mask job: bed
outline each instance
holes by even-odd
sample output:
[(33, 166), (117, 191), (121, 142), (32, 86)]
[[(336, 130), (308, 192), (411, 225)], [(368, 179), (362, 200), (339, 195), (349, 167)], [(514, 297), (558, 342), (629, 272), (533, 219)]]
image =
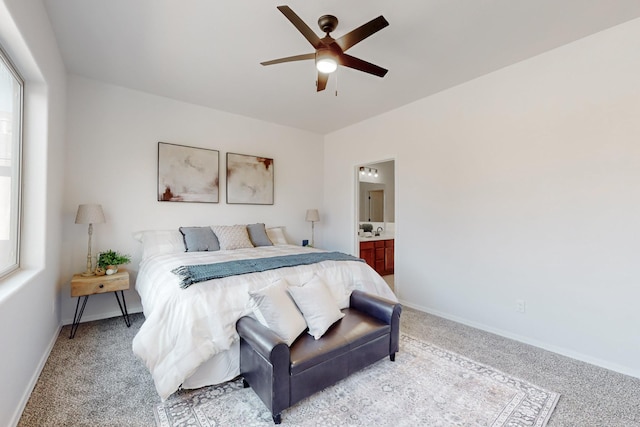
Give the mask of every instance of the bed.
[[(290, 286), (302, 286), (317, 276), (327, 284), (340, 308), (347, 307), (351, 290), (358, 289), (396, 301), (396, 297), (382, 278), (366, 263), (353, 260), (345, 261), (329, 260), (311, 264), (286, 267), (202, 281), (184, 288), (180, 277), (171, 271), (186, 266), (207, 265), (238, 260), (260, 260), (299, 254), (326, 252), (318, 249), (287, 244), (282, 234), (270, 234), (268, 243), (256, 247), (252, 244), (235, 247), (220, 239), (220, 250), (185, 251), (186, 241), (178, 230), (164, 231), (147, 231), (133, 234), (144, 245), (135, 287), (141, 298), (145, 320), (133, 341), (132, 350), (145, 364), (152, 376), (159, 396), (164, 400), (180, 388), (191, 389), (225, 382), (239, 375), (239, 340), (235, 327), (236, 320), (245, 315), (250, 315), (249, 292), (259, 290), (284, 277)], [(223, 232), (213, 227), (218, 238)]]

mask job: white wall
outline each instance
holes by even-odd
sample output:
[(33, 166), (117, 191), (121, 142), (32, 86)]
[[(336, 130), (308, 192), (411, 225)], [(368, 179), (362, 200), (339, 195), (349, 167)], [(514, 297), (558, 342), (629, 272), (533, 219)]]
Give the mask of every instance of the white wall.
[[(640, 20), (635, 20), (326, 136), (325, 146), (325, 211), (329, 212), (325, 232), (325, 245), (354, 252), (353, 228), (354, 166), (376, 160), (362, 155), (396, 159), (397, 187), (395, 285), (403, 303), (635, 376), (640, 377), (640, 310), (636, 309), (640, 294), (640, 119)], [(526, 313), (517, 313), (515, 309), (517, 299), (526, 301)]]
[[(270, 226), (284, 225), (291, 243), (300, 244), (302, 239), (310, 239), (311, 226), (304, 220), (306, 209), (320, 207), (322, 203), (322, 172), (323, 156), (322, 137), (318, 135), (101, 83), (70, 75), (68, 99), (68, 171), (65, 183), (64, 220), (63, 271), (67, 280), (61, 292), (62, 319), (65, 324), (72, 323), (76, 300), (69, 296), (69, 280), (73, 273), (85, 271), (87, 245), (87, 226), (73, 224), (78, 203), (101, 203), (105, 213), (107, 223), (94, 225), (93, 251), (112, 249), (133, 254), (133, 262), (126, 267), (135, 275), (141, 252), (141, 245), (131, 237), (133, 232), (146, 229), (175, 229), (183, 225), (227, 225), (262, 222)], [(220, 202), (216, 204), (157, 202), (157, 145), (159, 141), (218, 150), (220, 154)], [(226, 205), (226, 152), (265, 156), (274, 159), (275, 175), (275, 205)], [(121, 314), (112, 294), (90, 296), (82, 321)], [(141, 311), (139, 299), (134, 290), (125, 293), (130, 311)], [(316, 239), (322, 243), (322, 223), (316, 224)]]
[(62, 185), (63, 181), (65, 144), (64, 136), (66, 83), (65, 72), (45, 10), (41, 2), (17, 0), (0, 0), (0, 41), (25, 80), (23, 175), (23, 209), (21, 247), (21, 270), (0, 281), (0, 426), (16, 425), (60, 329), (59, 317), (58, 290), (60, 281)]

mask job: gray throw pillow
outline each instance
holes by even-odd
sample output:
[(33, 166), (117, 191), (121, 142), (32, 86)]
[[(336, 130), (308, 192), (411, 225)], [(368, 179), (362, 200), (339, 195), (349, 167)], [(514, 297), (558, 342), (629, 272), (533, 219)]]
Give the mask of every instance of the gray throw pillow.
[(187, 252), (210, 251), (220, 251), (220, 246), (218, 240), (212, 229), (209, 227), (180, 227), (179, 229), (183, 236), (185, 247)]
[(247, 229), (250, 239), (252, 243), (255, 247), (264, 246), (273, 246), (272, 242), (267, 235), (264, 223), (248, 224)]

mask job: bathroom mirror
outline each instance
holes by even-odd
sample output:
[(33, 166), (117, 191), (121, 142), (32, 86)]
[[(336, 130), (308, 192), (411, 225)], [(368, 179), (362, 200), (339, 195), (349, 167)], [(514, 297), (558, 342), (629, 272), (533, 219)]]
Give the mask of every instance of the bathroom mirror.
[(360, 187), (361, 200), (360, 201), (360, 221), (375, 222), (384, 222), (384, 205), (385, 195), (384, 184), (377, 184), (361, 182)]
[(358, 175), (358, 222), (395, 222), (395, 182), (394, 161), (387, 161), (361, 166)]

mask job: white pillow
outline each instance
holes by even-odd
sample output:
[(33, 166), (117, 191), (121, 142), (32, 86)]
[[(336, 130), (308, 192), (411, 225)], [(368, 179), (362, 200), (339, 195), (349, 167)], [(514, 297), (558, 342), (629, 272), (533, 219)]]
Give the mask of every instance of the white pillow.
[(245, 248), (252, 248), (254, 247), (249, 237), (246, 225), (235, 225), (231, 226), (210, 226), (217, 237), (220, 245), (221, 250), (231, 250)]
[(269, 239), (275, 245), (287, 245), (288, 243), (284, 234), (283, 227), (271, 227), (266, 229), (266, 232)]
[(259, 322), (273, 331), (290, 346), (296, 339), (307, 327), (304, 318), (287, 292), (288, 283), (284, 279), (280, 279), (266, 287), (257, 291), (249, 292), (250, 298), (250, 306), (253, 311), (254, 315)]
[(133, 238), (142, 243), (143, 245), (142, 256), (142, 260), (152, 256), (175, 253), (185, 252), (185, 247), (183, 237), (179, 230), (144, 230), (133, 233)]
[(317, 275), (319, 279), (322, 280), (333, 296), (339, 309), (350, 308), (350, 297), (352, 292), (356, 287), (358, 280), (354, 278), (353, 271), (346, 269), (323, 269), (300, 277), (300, 281), (296, 282), (290, 279), (290, 284), (294, 285), (303, 286)]
[(337, 321), (346, 315), (341, 312), (331, 292), (325, 283), (318, 276), (314, 276), (314, 278), (300, 287), (293, 286), (288, 289), (289, 293), (302, 313), (309, 329), (309, 333), (317, 340)]

